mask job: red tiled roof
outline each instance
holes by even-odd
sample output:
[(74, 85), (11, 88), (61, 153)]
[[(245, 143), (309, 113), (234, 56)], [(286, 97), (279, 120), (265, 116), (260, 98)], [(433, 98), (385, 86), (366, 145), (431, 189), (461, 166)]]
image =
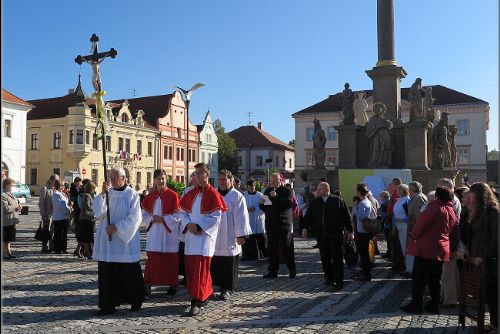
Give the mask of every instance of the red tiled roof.
[[(471, 103), (487, 103), (487, 102), (471, 96), (440, 85), (432, 85), (432, 95), (435, 100), (434, 103), (435, 106)], [(334, 112), (339, 112), (342, 110), (341, 101), (341, 92), (334, 95), (330, 95), (328, 98), (313, 105), (297, 112), (292, 115), (298, 114), (311, 113)], [(409, 91), (409, 88), (401, 88), (401, 98), (407, 99)], [(366, 94), (365, 98), (372, 96), (374, 90), (363, 90)]]
[(277, 147), (291, 151), (295, 151), (295, 148), (285, 143), (277, 138), (262, 130), (254, 126), (243, 126), (228, 133), (235, 140), (237, 147), (261, 147), (272, 146)]
[[(166, 95), (154, 96), (128, 99), (130, 111), (134, 114), (134, 111), (143, 110), (144, 114), (143, 118), (147, 127), (156, 129), (157, 119), (165, 116), (172, 96), (170, 93)], [(75, 93), (71, 93), (64, 96), (52, 98), (35, 100), (30, 101), (37, 108), (32, 112), (28, 113), (28, 120), (39, 119), (58, 118), (65, 117), (68, 113), (68, 107), (75, 105)], [(104, 101), (111, 104), (114, 113), (118, 107), (120, 108), (125, 99), (119, 99), (121, 100)], [(87, 98), (85, 102), (92, 109), (92, 113), (95, 114), (95, 99)]]
[(11, 103), (23, 105), (23, 106), (34, 107), (34, 105), (16, 96), (4, 89), (2, 89), (2, 101), (10, 102)]

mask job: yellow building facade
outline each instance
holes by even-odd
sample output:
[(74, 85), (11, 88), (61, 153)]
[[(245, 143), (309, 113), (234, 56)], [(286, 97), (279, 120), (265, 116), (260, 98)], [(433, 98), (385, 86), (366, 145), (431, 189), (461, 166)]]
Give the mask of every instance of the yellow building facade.
[[(94, 101), (86, 98), (79, 84), (76, 90), (63, 97), (30, 101), (35, 106), (33, 114), (29, 115), (27, 123), (27, 143), (26, 182), (32, 191), (37, 195), (41, 186), (45, 184), (51, 174), (56, 174), (70, 182), (77, 175), (91, 179), (99, 188), (104, 180), (103, 155), (102, 141), (97, 139), (95, 132), (96, 122)], [(153, 182), (153, 172), (156, 167), (159, 131), (143, 120), (144, 112), (140, 110), (131, 112), (127, 100), (122, 103), (106, 103), (106, 111), (111, 129), (110, 133), (105, 138), (107, 168), (109, 169), (116, 165), (124, 168), (130, 184), (134, 186), (140, 184), (142, 189)]]

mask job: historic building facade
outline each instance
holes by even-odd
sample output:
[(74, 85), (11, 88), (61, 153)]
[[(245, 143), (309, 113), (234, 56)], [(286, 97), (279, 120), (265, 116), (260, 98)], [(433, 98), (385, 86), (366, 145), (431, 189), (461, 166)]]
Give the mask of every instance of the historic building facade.
[[(134, 110), (143, 110), (144, 114), (144, 119), (159, 132), (159, 139), (157, 149), (158, 166), (166, 171), (168, 177), (185, 184), (186, 172), (187, 167), (189, 176), (194, 170), (194, 165), (198, 162), (200, 141), (197, 127), (190, 122), (186, 117), (186, 105), (178, 91), (170, 94), (129, 99), (130, 108)], [(186, 132), (186, 124), (188, 124), (188, 129)]]
[(294, 178), (295, 160), (295, 149), (277, 138), (262, 130), (262, 124), (260, 121), (257, 127), (253, 126), (243, 126), (232, 131), (228, 134), (236, 141), (237, 150), (238, 170), (238, 176), (242, 181), (244, 185), (250, 178), (264, 182), (268, 179), (268, 174), (271, 169), (278, 169), (285, 177), (289, 182), (293, 182)]
[(217, 187), (218, 183), (218, 141), (217, 136), (214, 130), (211, 115), (209, 110), (205, 116), (203, 124), (197, 125), (199, 136), (200, 141), (199, 154), (199, 161), (206, 163), (211, 167), (210, 183), (216, 187)]
[[(434, 108), (439, 112), (448, 111), (449, 125), (455, 125), (458, 131), (455, 138), (457, 149), (457, 168), (469, 175), (469, 182), (486, 180), (486, 158), (487, 154), (486, 133), (489, 127), (489, 104), (482, 100), (440, 85), (435, 85), (431, 87), (434, 100)], [(313, 163), (312, 153), (313, 143), (313, 119), (318, 119), (327, 137), (325, 165), (326, 169), (335, 169), (338, 163), (338, 136), (335, 128), (343, 119), (341, 103), (341, 93), (337, 93), (318, 103), (293, 114), (292, 116), (295, 120), (296, 158), (296, 174), (300, 175), (304, 170), (312, 169)], [(410, 103), (405, 99), (408, 95), (409, 88), (401, 88), (401, 108), (402, 120), (406, 123), (409, 119)], [(372, 90), (365, 90), (368, 105), (367, 114), (371, 118), (373, 105), (372, 96)], [(298, 187), (306, 184), (297, 176)], [(439, 121), (439, 114), (434, 122)]]
[(30, 103), (21, 99), (4, 89), (2, 89), (2, 105), (1, 109), (2, 133), (2, 170), (5, 170), (6, 175), (11, 178), (20, 183), (25, 183), (26, 167), (26, 135), (27, 113), (35, 107)]
[[(97, 124), (95, 113), (95, 101), (87, 97), (79, 85), (75, 91), (71, 91), (65, 96), (47, 99), (34, 100), (30, 101), (35, 107), (34, 112), (28, 116), (27, 133), (28, 144), (26, 177), (27, 183), (36, 194), (51, 174), (57, 174), (63, 177), (68, 174), (72, 177), (78, 175), (91, 179), (99, 188), (104, 179), (102, 144), (101, 140), (97, 140), (95, 129)], [(108, 170), (115, 165), (121, 166), (125, 169), (130, 185), (141, 184), (143, 188), (148, 183), (152, 183), (153, 172), (156, 166), (156, 158), (154, 148), (159, 131), (143, 120), (144, 112), (131, 110), (126, 100), (121, 103), (106, 102), (106, 111), (111, 129), (110, 133), (105, 136), (105, 149)]]

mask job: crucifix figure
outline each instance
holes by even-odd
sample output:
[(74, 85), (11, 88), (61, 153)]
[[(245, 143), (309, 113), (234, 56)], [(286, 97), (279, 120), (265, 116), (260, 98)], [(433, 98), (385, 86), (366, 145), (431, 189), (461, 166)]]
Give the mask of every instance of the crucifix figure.
[(90, 39), (91, 43), (92, 41), (91, 55), (83, 56), (79, 55), (75, 58), (75, 62), (80, 65), (84, 62), (88, 63), (92, 66), (93, 72), (92, 80), (94, 88), (96, 92), (101, 92), (101, 81), (100, 77), (99, 66), (102, 62), (107, 57), (115, 58), (118, 52), (113, 48), (106, 52), (99, 53), (98, 49), (98, 45), (99, 37), (94, 33)]

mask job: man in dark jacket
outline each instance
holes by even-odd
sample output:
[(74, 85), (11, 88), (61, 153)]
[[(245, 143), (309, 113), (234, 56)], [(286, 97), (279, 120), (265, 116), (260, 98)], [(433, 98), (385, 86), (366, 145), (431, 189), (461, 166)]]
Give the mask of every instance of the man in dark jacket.
[(306, 222), (312, 229), (315, 232), (318, 242), (323, 271), (325, 276), (326, 283), (333, 286), (337, 291), (343, 289), (344, 270), (343, 266), (342, 251), (344, 229), (348, 232), (347, 239), (353, 240), (353, 229), (351, 215), (349, 210), (343, 199), (338, 196), (330, 194), (330, 188), (328, 182), (321, 182), (318, 186), (316, 191), (317, 197), (312, 203), (306, 215)]
[(289, 278), (295, 278), (296, 274), (296, 269), (294, 255), (294, 248), (292, 228), (292, 213), (293, 195), (292, 191), (284, 186), (279, 173), (275, 173), (270, 176), (271, 186), (267, 188), (263, 195), (267, 197), (261, 198), (259, 206), (265, 214), (265, 225), (268, 239), (269, 271), (263, 278), (276, 278), (279, 267), (280, 259), (285, 261), (289, 270)]

